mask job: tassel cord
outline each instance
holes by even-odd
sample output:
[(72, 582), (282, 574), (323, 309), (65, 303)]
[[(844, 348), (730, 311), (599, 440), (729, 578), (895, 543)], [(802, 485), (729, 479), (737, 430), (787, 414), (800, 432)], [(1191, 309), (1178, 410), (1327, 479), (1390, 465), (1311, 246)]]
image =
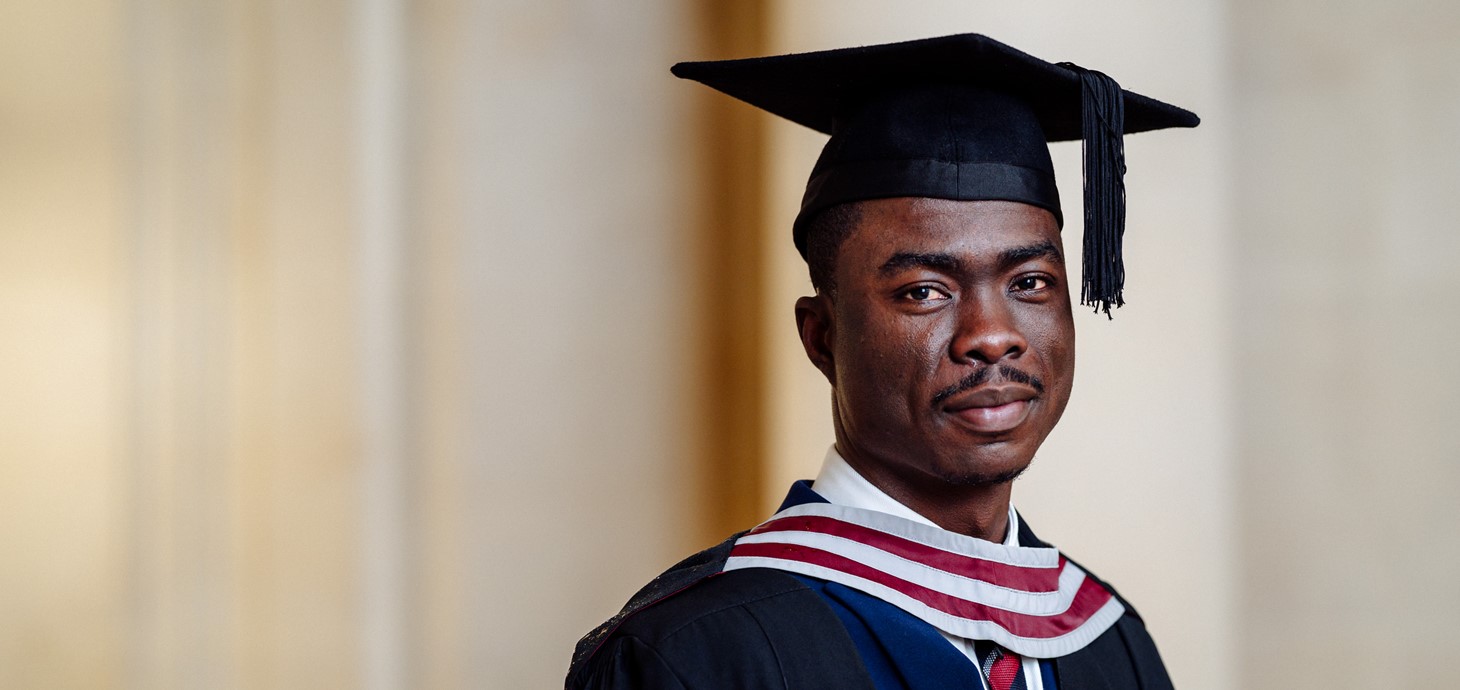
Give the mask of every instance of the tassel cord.
[(1124, 114), (1123, 92), (1115, 81), (1102, 73), (1063, 63), (1078, 74), (1081, 83), (1082, 149), (1084, 168), (1084, 211), (1083, 266), (1081, 302), (1111, 317), (1111, 308), (1123, 306), (1124, 265), (1123, 260), (1123, 239), (1125, 220), (1125, 193), (1123, 177), (1126, 170), (1123, 148)]

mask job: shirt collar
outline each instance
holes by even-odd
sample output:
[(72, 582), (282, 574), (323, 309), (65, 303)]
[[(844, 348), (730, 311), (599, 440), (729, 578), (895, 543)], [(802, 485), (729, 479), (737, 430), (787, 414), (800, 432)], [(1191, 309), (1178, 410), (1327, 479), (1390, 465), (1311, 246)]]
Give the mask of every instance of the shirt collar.
[[(819, 473), (811, 486), (815, 492), (833, 504), (885, 513), (922, 524), (937, 527), (935, 523), (891, 497), (860, 475), (839, 453), (834, 445), (828, 448)], [(1008, 529), (1002, 543), (1009, 546), (1018, 546), (1018, 516), (1011, 502), (1008, 511)]]

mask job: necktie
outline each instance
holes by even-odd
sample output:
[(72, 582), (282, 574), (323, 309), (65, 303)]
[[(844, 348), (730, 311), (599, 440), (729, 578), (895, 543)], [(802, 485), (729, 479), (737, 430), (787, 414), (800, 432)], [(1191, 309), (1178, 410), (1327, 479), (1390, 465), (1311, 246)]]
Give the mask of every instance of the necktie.
[(1019, 655), (1008, 651), (990, 642), (983, 642), (976, 645), (980, 650), (987, 649), (983, 655), (982, 670), (992, 690), (1024, 690), (1026, 685), (1021, 673), (1021, 659)]

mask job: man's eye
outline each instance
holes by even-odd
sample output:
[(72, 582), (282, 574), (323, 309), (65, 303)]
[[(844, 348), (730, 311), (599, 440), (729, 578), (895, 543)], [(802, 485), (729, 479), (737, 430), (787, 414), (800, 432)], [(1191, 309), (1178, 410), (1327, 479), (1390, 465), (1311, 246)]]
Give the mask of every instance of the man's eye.
[(915, 301), (935, 301), (949, 299), (947, 294), (935, 288), (926, 286), (919, 286), (907, 290), (903, 293), (906, 298)]
[(1018, 291), (1033, 291), (1045, 289), (1049, 287), (1049, 280), (1043, 277), (1037, 276), (1027, 276), (1016, 279), (1012, 287)]

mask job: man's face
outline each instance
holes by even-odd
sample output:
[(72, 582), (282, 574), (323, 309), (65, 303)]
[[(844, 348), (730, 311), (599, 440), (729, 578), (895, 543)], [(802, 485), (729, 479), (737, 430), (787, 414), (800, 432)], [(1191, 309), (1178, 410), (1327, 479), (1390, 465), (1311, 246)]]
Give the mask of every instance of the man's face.
[(1024, 469), (1063, 412), (1071, 388), (1074, 359), (1074, 332), (1060, 234), (1053, 215), (1042, 209), (1014, 202), (896, 198), (863, 202), (861, 222), (843, 243), (837, 258), (835, 296), (822, 304), (828, 325), (807, 342), (808, 353), (833, 383), (838, 445), (851, 462), (876, 483), (935, 490), (953, 485), (975, 485), (1011, 479)]

